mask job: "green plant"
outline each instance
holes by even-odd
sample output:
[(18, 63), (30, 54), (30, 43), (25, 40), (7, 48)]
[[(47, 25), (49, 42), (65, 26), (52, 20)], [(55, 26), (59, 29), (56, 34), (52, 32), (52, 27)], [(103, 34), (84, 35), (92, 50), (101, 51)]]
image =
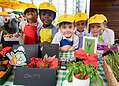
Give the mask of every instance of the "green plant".
[(67, 81), (72, 82), (72, 80), (73, 74), (76, 78), (81, 79), (83, 80), (84, 79), (90, 78), (91, 82), (91, 83), (95, 84), (92, 86), (103, 86), (103, 81), (100, 77), (98, 73), (97, 69), (96, 69), (90, 64), (85, 65), (87, 64), (82, 64), (84, 63), (80, 61), (78, 62), (73, 62), (68, 64), (67, 67), (69, 72), (67, 74), (65, 78), (65, 80), (69, 80)]
[(96, 74), (97, 76), (97, 71), (93, 66), (89, 64), (88, 65), (82, 64), (84, 63), (80, 61), (78, 62), (69, 63), (67, 66), (69, 72), (66, 77), (66, 78), (68, 81), (72, 81), (72, 75), (74, 74), (75, 75), (79, 74), (81, 75), (77, 78), (82, 79), (86, 79), (87, 77), (85, 76), (92, 77), (92, 75)]
[(107, 55), (106, 61), (107, 63), (111, 68), (114, 74), (114, 75), (118, 82), (119, 82), (119, 52), (113, 52), (113, 54), (111, 54)]

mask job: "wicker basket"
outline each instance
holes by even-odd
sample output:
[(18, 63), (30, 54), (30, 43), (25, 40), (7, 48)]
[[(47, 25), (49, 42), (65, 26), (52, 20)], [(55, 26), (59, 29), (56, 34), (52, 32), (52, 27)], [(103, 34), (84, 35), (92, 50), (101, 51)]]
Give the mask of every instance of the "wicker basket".
[(118, 83), (110, 67), (106, 62), (106, 57), (104, 57), (104, 64), (103, 65), (106, 77), (108, 81), (108, 86), (119, 86), (119, 81)]

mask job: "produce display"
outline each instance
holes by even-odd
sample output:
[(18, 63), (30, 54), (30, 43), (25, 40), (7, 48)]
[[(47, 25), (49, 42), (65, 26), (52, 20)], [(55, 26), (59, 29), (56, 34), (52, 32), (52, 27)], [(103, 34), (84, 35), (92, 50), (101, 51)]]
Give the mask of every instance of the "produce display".
[(12, 49), (11, 47), (6, 47), (0, 50), (0, 85), (4, 83), (7, 79), (11, 73), (13, 68), (14, 67), (9, 64), (9, 58), (6, 57), (6, 53), (10, 52)]
[(119, 52), (115, 52), (112, 54), (107, 55), (106, 61), (107, 63), (111, 68), (115, 76), (115, 77), (119, 83)]
[(30, 60), (30, 64), (29, 62), (27, 66), (30, 68), (44, 68), (57, 69), (58, 67), (59, 61), (58, 63), (58, 58), (55, 57), (57, 56), (52, 56), (54, 57), (48, 57), (40, 58), (32, 57)]

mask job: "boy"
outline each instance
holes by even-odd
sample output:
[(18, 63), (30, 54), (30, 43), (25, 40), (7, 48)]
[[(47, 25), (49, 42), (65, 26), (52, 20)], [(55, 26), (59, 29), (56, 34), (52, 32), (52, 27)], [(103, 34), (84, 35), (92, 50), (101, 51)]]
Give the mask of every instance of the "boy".
[(52, 44), (59, 44), (60, 46), (60, 50), (64, 52), (68, 51), (72, 51), (78, 48), (79, 40), (78, 36), (75, 35), (74, 19), (74, 16), (66, 14), (62, 15), (59, 17), (58, 23), (59, 27), (59, 31), (58, 31), (53, 39)]
[(39, 15), (41, 20), (43, 24), (43, 25), (40, 29), (39, 33), (40, 37), (40, 42), (42, 43), (46, 42), (51, 43), (52, 40), (57, 31), (56, 27), (52, 24), (52, 23), (56, 16), (56, 9), (54, 5), (50, 3), (46, 2), (44, 2), (40, 4), (39, 7)]
[(83, 40), (83, 36), (84, 36), (88, 35), (87, 26), (87, 22), (88, 18), (86, 13), (78, 12), (80, 13), (76, 13), (75, 16), (75, 25), (77, 30), (75, 34), (80, 38), (79, 44), (79, 48), (82, 48)]
[(38, 13), (36, 8), (27, 8), (24, 12), (24, 14), (27, 20), (27, 24), (25, 24), (25, 26), (23, 30), (23, 38), (24, 44), (34, 44), (38, 43), (38, 35), (37, 34), (38, 30), (37, 26), (38, 27), (37, 21)]

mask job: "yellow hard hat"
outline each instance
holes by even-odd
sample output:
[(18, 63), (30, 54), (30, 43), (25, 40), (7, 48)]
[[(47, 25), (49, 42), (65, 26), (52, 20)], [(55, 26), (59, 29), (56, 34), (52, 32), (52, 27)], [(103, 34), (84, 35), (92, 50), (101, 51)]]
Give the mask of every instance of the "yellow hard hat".
[(40, 4), (39, 7), (40, 10), (50, 10), (54, 12), (56, 12), (56, 8), (52, 3), (44, 2)]
[(57, 22), (57, 24), (64, 22), (69, 22), (73, 23), (74, 21), (74, 16), (70, 14), (64, 14), (60, 16)]
[(103, 18), (103, 20), (107, 22), (108, 21), (106, 17), (107, 16), (105, 16), (102, 14), (94, 14), (96, 15)]
[(104, 21), (105, 20), (101, 17), (97, 15), (95, 15), (91, 17), (90, 18), (88, 21), (89, 24), (96, 23), (103, 23)]
[(82, 21), (82, 20), (86, 21), (88, 18), (86, 13), (78, 12), (80, 13), (76, 13), (75, 16), (75, 22)]

